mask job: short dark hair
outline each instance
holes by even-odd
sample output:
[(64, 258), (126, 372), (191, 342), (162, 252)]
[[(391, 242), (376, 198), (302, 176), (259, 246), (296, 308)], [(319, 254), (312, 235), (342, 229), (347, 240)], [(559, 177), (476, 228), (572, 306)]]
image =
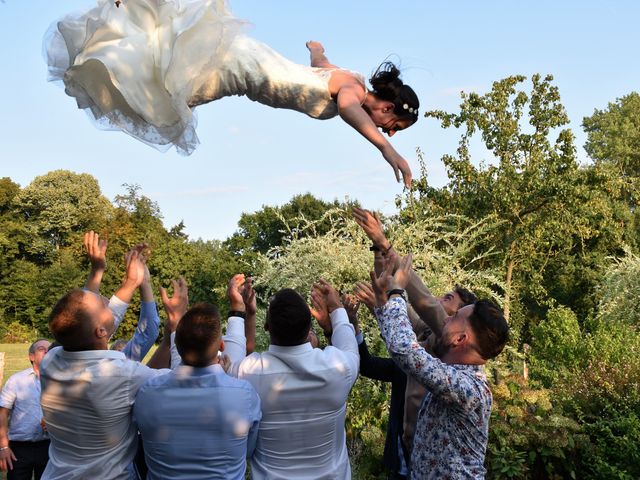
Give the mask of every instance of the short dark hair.
[(476, 296), (471, 291), (460, 286), (456, 285), (453, 291), (460, 297), (462, 305), (460, 305), (460, 308), (474, 303), (478, 300)]
[(267, 323), (271, 337), (281, 346), (292, 346), (299, 345), (306, 342), (309, 330), (311, 326), (311, 313), (309, 307), (303, 297), (298, 294), (295, 290), (286, 288), (279, 291), (272, 297), (267, 310)]
[(185, 364), (194, 367), (204, 367), (210, 365), (217, 352), (213, 347), (216, 341), (220, 339), (221, 335), (221, 328), (220, 315), (216, 306), (203, 302), (195, 305), (187, 311), (178, 324), (176, 329), (175, 342), (176, 347)]
[(91, 317), (84, 307), (83, 304), (84, 295), (88, 293), (80, 289), (76, 288), (64, 295), (55, 305), (50, 313), (48, 321), (49, 327), (56, 341), (61, 345), (66, 348), (78, 349), (86, 347), (85, 342), (88, 334), (93, 325)]
[(474, 307), (469, 319), (470, 324), (475, 334), (477, 340), (478, 352), (485, 360), (493, 359), (500, 354), (508, 340), (509, 332), (509, 327), (502, 311), (496, 304), (488, 300), (479, 300), (474, 303)]

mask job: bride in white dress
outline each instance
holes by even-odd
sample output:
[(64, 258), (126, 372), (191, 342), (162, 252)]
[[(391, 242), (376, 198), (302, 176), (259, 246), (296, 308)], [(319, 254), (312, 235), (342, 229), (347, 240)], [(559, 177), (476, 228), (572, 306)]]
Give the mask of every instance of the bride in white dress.
[(379, 129), (390, 137), (417, 122), (419, 102), (415, 92), (401, 81), (399, 70), (390, 62), (383, 63), (370, 79), (372, 90), (367, 90), (363, 75), (332, 65), (326, 57), (321, 43), (307, 42), (312, 66), (303, 66), (287, 60), (268, 46), (242, 33), (245, 22), (232, 16), (223, 0), (98, 0), (96, 7), (80, 13), (68, 15), (52, 25), (46, 36), (44, 45), (49, 67), (49, 80), (63, 82), (67, 94), (75, 98), (79, 108), (85, 109), (101, 128), (119, 129), (160, 150), (175, 146), (180, 153), (190, 154), (198, 144), (193, 107), (227, 96), (242, 95), (271, 107), (293, 109), (318, 119), (326, 119), (338, 115), (374, 145), (393, 169), (397, 180), (402, 176), (406, 187), (411, 185), (411, 171), (405, 159), (395, 151)]

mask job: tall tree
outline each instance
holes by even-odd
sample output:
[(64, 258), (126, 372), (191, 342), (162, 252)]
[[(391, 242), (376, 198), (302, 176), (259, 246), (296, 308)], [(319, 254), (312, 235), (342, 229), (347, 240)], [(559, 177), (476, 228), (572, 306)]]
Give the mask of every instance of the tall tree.
[(64, 170), (56, 170), (35, 178), (31, 183), (17, 194), (13, 202), (16, 209), (22, 216), (31, 236), (31, 243), (24, 246), (27, 252), (46, 262), (52, 260), (60, 247), (78, 243), (78, 233), (104, 225), (112, 213), (112, 205), (101, 193), (97, 180), (89, 174), (79, 174)]

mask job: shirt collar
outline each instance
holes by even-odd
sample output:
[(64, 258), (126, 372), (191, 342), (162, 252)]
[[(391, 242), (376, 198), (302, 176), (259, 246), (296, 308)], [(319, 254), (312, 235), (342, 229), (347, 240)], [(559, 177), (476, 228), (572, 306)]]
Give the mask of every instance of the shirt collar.
[(113, 359), (127, 359), (123, 352), (112, 350), (94, 350), (72, 351), (67, 351), (60, 347), (58, 354), (63, 358), (71, 360), (80, 359), (100, 359), (104, 358)]
[(214, 375), (218, 375), (225, 374), (224, 370), (220, 364), (213, 364), (206, 367), (194, 367), (182, 364), (174, 368), (175, 375), (180, 376), (195, 376)]
[(300, 354), (308, 352), (313, 350), (313, 348), (309, 342), (307, 342), (302, 344), (294, 346), (282, 346), (274, 345), (270, 344), (268, 351), (270, 352), (277, 353)]

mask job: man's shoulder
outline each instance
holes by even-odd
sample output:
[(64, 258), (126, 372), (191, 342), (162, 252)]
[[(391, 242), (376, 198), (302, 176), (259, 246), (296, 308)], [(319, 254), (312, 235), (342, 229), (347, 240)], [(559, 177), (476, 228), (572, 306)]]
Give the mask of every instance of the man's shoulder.
[(29, 367), (29, 368), (23, 370), (15, 373), (8, 378), (5, 384), (5, 388), (9, 387), (10, 388), (17, 384), (19, 384), (25, 381), (29, 381), (33, 375), (35, 375), (33, 368)]

